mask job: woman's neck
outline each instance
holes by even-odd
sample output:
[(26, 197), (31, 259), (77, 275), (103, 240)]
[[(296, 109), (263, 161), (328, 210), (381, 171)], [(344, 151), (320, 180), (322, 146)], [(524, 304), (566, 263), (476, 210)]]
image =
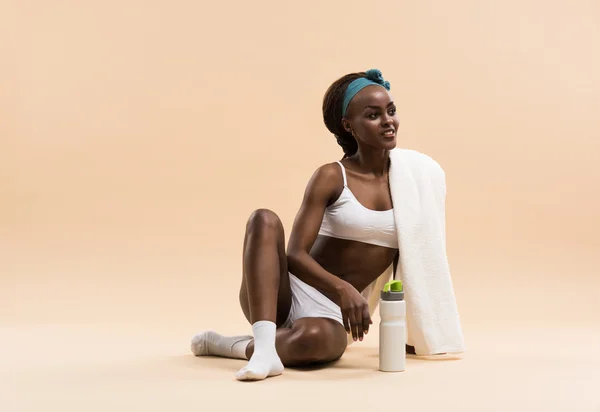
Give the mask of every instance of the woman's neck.
[(359, 167), (363, 171), (367, 173), (371, 173), (377, 176), (383, 176), (387, 174), (389, 166), (389, 150), (359, 150), (354, 155), (350, 157)]

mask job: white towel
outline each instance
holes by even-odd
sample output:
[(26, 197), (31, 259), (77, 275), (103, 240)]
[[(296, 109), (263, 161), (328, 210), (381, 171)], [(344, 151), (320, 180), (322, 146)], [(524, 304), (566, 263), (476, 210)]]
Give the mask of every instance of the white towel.
[[(446, 187), (445, 172), (437, 162), (430, 157), (415, 150), (397, 148), (390, 151), (390, 166), (389, 177), (396, 227), (398, 235), (400, 256), (397, 272), (404, 285), (407, 314), (407, 343), (415, 347), (416, 355), (432, 355), (446, 353), (460, 353), (466, 350), (446, 253), (445, 208)], [(389, 278), (392, 272), (391, 267), (368, 287), (362, 294), (368, 299), (371, 315), (377, 307), (382, 286)]]

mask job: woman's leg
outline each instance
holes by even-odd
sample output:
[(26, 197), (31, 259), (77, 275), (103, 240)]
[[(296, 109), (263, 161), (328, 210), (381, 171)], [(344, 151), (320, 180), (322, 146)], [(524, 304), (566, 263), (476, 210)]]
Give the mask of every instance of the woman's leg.
[(253, 328), (253, 336), (242, 336), (224, 337), (210, 331), (197, 335), (192, 342), (192, 351), (197, 355), (213, 355), (249, 359), (248, 364), (237, 373), (236, 377), (241, 380), (260, 379), (279, 374), (283, 371), (283, 366), (294, 366), (331, 361), (340, 357), (344, 351), (347, 343), (346, 333), (341, 324), (330, 319), (316, 318), (301, 319), (289, 328), (275, 329), (284, 323), (289, 313), (291, 305), (291, 295), (285, 250), (283, 225), (275, 213), (265, 209), (259, 209), (252, 214), (247, 224), (243, 254), (243, 277), (240, 292), (240, 302), (243, 312)]
[[(253, 338), (249, 340), (244, 352), (249, 363), (236, 374), (238, 380), (256, 380), (283, 373), (284, 366), (276, 349), (276, 329), (284, 323), (290, 311), (291, 305), (291, 292), (288, 274), (283, 224), (275, 213), (266, 209), (260, 209), (252, 213), (246, 227), (243, 250), (243, 274), (240, 292), (240, 305), (253, 330)], [(247, 351), (251, 343), (254, 351)]]
[(239, 296), (241, 308), (248, 321), (252, 324), (258, 321), (269, 321), (275, 323), (279, 327), (286, 321), (291, 305), (291, 294), (290, 283), (287, 268), (287, 260), (285, 248), (285, 237), (283, 225), (278, 216), (272, 211), (265, 209), (259, 209), (252, 213), (247, 223), (243, 247), (243, 273)]
[[(291, 328), (282, 328), (277, 330), (276, 343), (276, 349), (282, 362), (286, 367), (301, 366), (331, 362), (340, 358), (343, 354), (347, 346), (347, 335), (342, 325), (338, 322), (328, 318), (301, 318), (294, 322)], [(247, 349), (248, 356), (252, 356), (254, 345), (250, 343)]]
[[(248, 364), (235, 375), (239, 380), (262, 379), (282, 373), (284, 367), (276, 350), (276, 328), (284, 323), (289, 313), (291, 305), (291, 293), (288, 275), (283, 225), (275, 213), (266, 209), (259, 209), (252, 213), (246, 225), (243, 248), (243, 273), (239, 297), (243, 313), (251, 324), (253, 332), (252, 336), (248, 335), (225, 337), (213, 331), (205, 331), (192, 338), (192, 352), (196, 355), (212, 355), (249, 360)], [(252, 343), (252, 353), (248, 354), (248, 345)]]

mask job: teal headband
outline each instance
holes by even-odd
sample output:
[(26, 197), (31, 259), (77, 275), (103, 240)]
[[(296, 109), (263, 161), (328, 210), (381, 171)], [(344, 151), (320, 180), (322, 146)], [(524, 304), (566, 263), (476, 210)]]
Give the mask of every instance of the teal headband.
[(351, 82), (348, 86), (345, 92), (342, 111), (342, 116), (346, 115), (347, 108), (350, 102), (355, 95), (361, 90), (365, 87), (372, 85), (378, 85), (383, 87), (389, 91), (390, 89), (390, 83), (384, 80), (381, 71), (377, 69), (371, 69), (366, 72), (366, 76), (357, 79)]

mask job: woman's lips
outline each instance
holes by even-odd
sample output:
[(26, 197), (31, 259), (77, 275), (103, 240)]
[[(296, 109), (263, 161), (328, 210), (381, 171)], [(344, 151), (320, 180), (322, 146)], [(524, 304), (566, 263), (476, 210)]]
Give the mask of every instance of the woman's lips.
[(388, 139), (391, 139), (395, 137), (395, 130), (387, 130), (386, 132), (382, 133), (383, 136)]

